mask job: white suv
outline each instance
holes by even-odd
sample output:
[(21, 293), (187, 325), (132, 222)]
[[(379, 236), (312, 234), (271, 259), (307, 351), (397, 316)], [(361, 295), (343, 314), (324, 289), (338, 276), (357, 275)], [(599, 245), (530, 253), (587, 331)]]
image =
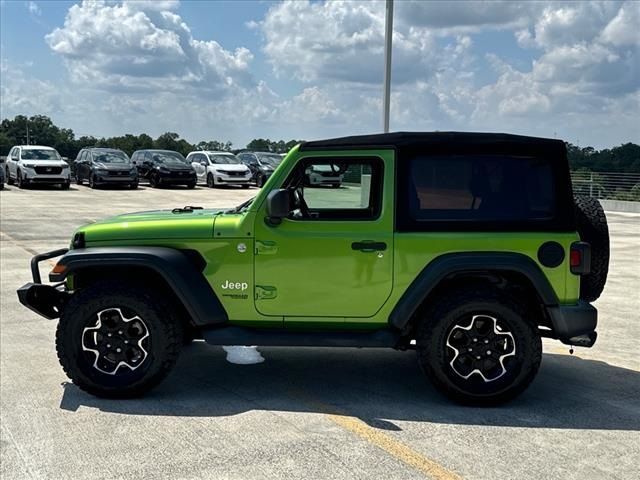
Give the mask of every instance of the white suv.
[(234, 155), (228, 152), (212, 151), (196, 151), (188, 154), (186, 159), (194, 168), (197, 174), (198, 182), (202, 183), (206, 182), (207, 186), (212, 188), (219, 185), (242, 185), (243, 188), (248, 188), (252, 179), (252, 174), (250, 169), (245, 165)]
[(10, 186), (15, 182), (20, 188), (24, 188), (30, 184), (58, 184), (64, 189), (68, 189), (70, 184), (70, 170), (69, 165), (65, 162), (54, 148), (43, 146), (30, 145), (26, 146), (22, 145), (20, 146), (14, 146), (7, 157), (5, 169), (7, 182)]

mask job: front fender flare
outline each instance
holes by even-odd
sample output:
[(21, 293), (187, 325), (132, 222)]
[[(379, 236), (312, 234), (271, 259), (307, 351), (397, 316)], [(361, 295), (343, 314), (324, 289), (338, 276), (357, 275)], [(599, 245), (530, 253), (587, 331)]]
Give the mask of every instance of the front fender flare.
[(165, 247), (95, 247), (71, 250), (57, 261), (60, 273), (49, 273), (49, 279), (53, 282), (61, 282), (69, 275), (87, 268), (134, 267), (143, 267), (151, 269), (162, 277), (177, 296), (181, 300), (196, 326), (210, 326), (223, 324), (228, 321), (228, 316), (219, 300), (204, 276), (190, 257), (181, 250)]

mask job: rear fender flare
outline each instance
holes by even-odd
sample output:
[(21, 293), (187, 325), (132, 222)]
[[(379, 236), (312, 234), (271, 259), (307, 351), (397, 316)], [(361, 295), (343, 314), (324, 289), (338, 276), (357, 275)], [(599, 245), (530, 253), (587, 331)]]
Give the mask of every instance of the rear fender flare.
[(558, 299), (551, 285), (538, 265), (530, 258), (523, 254), (507, 252), (466, 252), (464, 253), (453, 253), (441, 255), (429, 263), (414, 280), (398, 302), (389, 316), (389, 324), (393, 327), (402, 330), (406, 328), (418, 309), (441, 281), (453, 274), (469, 272), (515, 272), (523, 275), (531, 282), (542, 302), (546, 306), (558, 306)]

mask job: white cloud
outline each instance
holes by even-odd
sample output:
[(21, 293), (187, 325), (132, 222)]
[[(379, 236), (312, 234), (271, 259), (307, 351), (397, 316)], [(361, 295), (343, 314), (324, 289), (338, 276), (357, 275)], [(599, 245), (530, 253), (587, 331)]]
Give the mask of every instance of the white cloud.
[(70, 7), (63, 27), (57, 28), (45, 37), (52, 50), (63, 57), (70, 71), (72, 80), (79, 84), (89, 84), (94, 87), (123, 92), (133, 92), (182, 91), (186, 88), (199, 90), (204, 94), (215, 98), (224, 96), (235, 86), (251, 88), (253, 81), (248, 67), (254, 56), (245, 48), (237, 48), (234, 52), (226, 50), (215, 40), (203, 41), (193, 38), (189, 29), (180, 16), (167, 9), (177, 8), (178, 2), (144, 2), (132, 1), (116, 4), (100, 1), (84, 3)]
[(25, 4), (30, 14), (34, 15), (35, 16), (41, 16), (42, 12), (41, 9), (37, 3), (33, 1), (29, 1), (25, 3)]

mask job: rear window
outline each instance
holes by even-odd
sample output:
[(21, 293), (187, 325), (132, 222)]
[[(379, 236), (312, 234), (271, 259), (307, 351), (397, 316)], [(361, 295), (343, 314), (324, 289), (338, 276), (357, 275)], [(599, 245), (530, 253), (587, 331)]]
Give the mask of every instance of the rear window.
[(403, 169), (405, 184), (400, 186), (398, 203), (404, 206), (398, 213), (399, 223), (405, 229), (428, 230), (463, 225), (467, 228), (473, 223), (478, 230), (504, 228), (518, 224), (525, 225), (534, 222), (552, 224), (556, 218), (557, 192), (556, 177), (550, 161), (542, 158), (490, 155), (456, 155), (440, 156), (416, 155), (408, 159)]

